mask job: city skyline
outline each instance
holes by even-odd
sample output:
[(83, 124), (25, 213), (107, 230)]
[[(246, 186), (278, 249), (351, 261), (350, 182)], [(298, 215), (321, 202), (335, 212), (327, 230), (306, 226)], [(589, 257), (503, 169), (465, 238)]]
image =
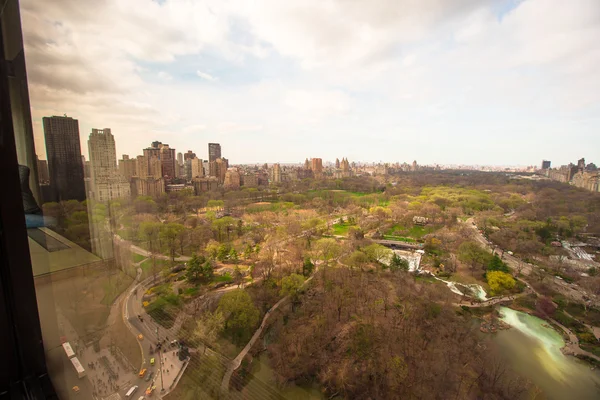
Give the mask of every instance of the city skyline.
[[(600, 34), (600, 3), (582, 0), (567, 4), (553, 0), (458, 2), (426, 1), (401, 5), (390, 1), (341, 7), (341, 3), (302, 2), (302, 12), (297, 14), (295, 1), (253, 7), (237, 2), (197, 2), (136, 0), (128, 3), (114, 1), (87, 8), (76, 3), (47, 10), (42, 3), (24, 0), (22, 14), (37, 154), (43, 154), (41, 116), (68, 114), (80, 119), (82, 133), (98, 126), (110, 126), (119, 138), (118, 154), (133, 154), (151, 135), (182, 151), (202, 149), (208, 142), (219, 142), (228, 149), (228, 156), (237, 163), (274, 162), (299, 162), (318, 148), (318, 156), (329, 161), (342, 154), (353, 160), (390, 162), (416, 159), (425, 164), (530, 165), (545, 157), (560, 165), (586, 154), (586, 150), (600, 146), (598, 110), (600, 106), (600, 80), (594, 68), (600, 61), (593, 38)], [(139, 9), (147, 10), (143, 19), (132, 18)], [(85, 137), (81, 137), (83, 154), (87, 154)]]

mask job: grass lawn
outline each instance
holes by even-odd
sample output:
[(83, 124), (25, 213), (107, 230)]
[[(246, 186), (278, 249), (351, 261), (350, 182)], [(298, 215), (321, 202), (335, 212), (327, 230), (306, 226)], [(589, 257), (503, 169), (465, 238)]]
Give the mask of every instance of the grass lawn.
[[(414, 225), (409, 228), (403, 226), (399, 224), (395, 224), (386, 232), (384, 236), (388, 236), (391, 238), (388, 240), (402, 240), (398, 238), (407, 238), (420, 239), (424, 236), (437, 230), (440, 227), (430, 225), (424, 226)], [(411, 242), (409, 240), (403, 240), (403, 241)]]
[[(151, 258), (148, 258), (146, 261), (142, 262), (140, 266), (142, 269), (142, 278), (146, 278), (152, 275), (153, 271), (152, 270), (153, 262)], [(171, 262), (168, 260), (156, 259), (156, 273), (158, 277), (163, 268), (171, 266)]]
[(355, 226), (355, 224), (351, 224), (347, 222), (342, 222), (344, 223), (338, 223), (333, 225), (332, 228), (333, 235), (343, 236), (347, 236), (349, 228), (352, 226)]
[(408, 243), (415, 243), (416, 241), (417, 240), (407, 237), (398, 236), (392, 235), (383, 235), (384, 240), (400, 241)]

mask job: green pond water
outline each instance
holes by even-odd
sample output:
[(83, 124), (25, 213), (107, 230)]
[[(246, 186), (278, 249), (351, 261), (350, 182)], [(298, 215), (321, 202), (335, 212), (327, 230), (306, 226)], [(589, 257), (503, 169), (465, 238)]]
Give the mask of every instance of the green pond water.
[(563, 355), (560, 350), (564, 343), (562, 336), (553, 329), (543, 326), (545, 321), (530, 315), (501, 306), (499, 310), (503, 316), (501, 319), (512, 326), (512, 329), (500, 331), (494, 335), (493, 342), (515, 371), (528, 378), (543, 391), (543, 396), (538, 398), (553, 400), (596, 400), (600, 399), (600, 371), (591, 369), (590, 365), (573, 357)]
[[(573, 357), (563, 355), (559, 349), (565, 345), (561, 335), (551, 328), (545, 327), (545, 321), (530, 315), (504, 307), (499, 307), (503, 321), (511, 325), (511, 329), (500, 331), (493, 336), (492, 343), (498, 353), (507, 360), (511, 368), (529, 380), (544, 392), (535, 400), (600, 400), (600, 369), (592, 370), (590, 365)], [(298, 385), (291, 385), (281, 388), (276, 387), (275, 372), (271, 367), (266, 353), (262, 353), (259, 357), (254, 359), (251, 378), (242, 393), (249, 394), (263, 394), (265, 398), (283, 398), (293, 400), (319, 400), (324, 399), (318, 384)]]

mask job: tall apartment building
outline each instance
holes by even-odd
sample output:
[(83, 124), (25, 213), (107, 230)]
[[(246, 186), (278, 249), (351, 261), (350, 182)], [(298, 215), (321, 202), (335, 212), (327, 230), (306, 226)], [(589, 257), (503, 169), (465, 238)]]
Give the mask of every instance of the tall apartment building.
[(551, 161), (545, 160), (542, 161), (541, 169), (550, 169), (551, 167)]
[(119, 174), (117, 166), (116, 147), (114, 137), (108, 127), (104, 129), (92, 129), (88, 142), (88, 148), (90, 159), (91, 182), (90, 189), (93, 199), (104, 202), (115, 199), (129, 197), (131, 192), (129, 181)]
[(189, 159), (193, 159), (196, 158), (196, 154), (190, 150), (187, 151), (187, 152), (183, 154), (184, 161)]
[(185, 161), (190, 163), (190, 170), (189, 179), (200, 177), (204, 177), (205, 176), (205, 172), (203, 168), (203, 163), (202, 159), (196, 158), (192, 159), (189, 159)]
[(315, 178), (318, 179), (322, 177), (323, 173), (322, 159), (320, 158), (312, 158), (311, 161), (311, 169), (313, 172)]
[(124, 154), (121, 160), (119, 160), (118, 165), (120, 175), (129, 181), (130, 181), (133, 176), (138, 176), (138, 160), (134, 158), (130, 158), (129, 156)]
[(273, 183), (281, 183), (282, 181), (281, 172), (281, 168), (279, 163), (277, 163), (273, 165), (272, 180)]
[(209, 162), (217, 161), (216, 160), (220, 158), (221, 158), (221, 145), (217, 143), (210, 143), (208, 144)]
[(84, 179), (84, 170), (82, 162), (78, 121), (70, 117), (53, 116), (43, 118), (43, 127), (44, 131), (52, 198), (58, 201), (73, 199), (83, 201), (86, 197)]
[(240, 174), (237, 168), (228, 168), (225, 174), (223, 183), (225, 187), (232, 188), (239, 188), (240, 186)]
[[(164, 144), (158, 141), (154, 141), (149, 148), (143, 149), (143, 155), (147, 158), (149, 165), (153, 157), (155, 157), (160, 160), (161, 168), (160, 176), (166, 177), (171, 179), (176, 177), (176, 160), (175, 149), (170, 148), (168, 144)], [(153, 175), (156, 171), (151, 171)]]

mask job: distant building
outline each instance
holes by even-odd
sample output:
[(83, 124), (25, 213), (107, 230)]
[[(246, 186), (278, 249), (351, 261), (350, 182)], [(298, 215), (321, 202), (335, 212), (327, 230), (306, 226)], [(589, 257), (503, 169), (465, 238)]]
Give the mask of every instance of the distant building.
[(545, 160), (542, 161), (541, 169), (542, 169), (546, 170), (551, 168), (551, 161)]
[(272, 176), (272, 182), (276, 184), (279, 183), (283, 182), (282, 181), (281, 169), (280, 164), (277, 163), (273, 165)]
[(210, 143), (208, 144), (209, 162), (217, 161), (216, 160), (220, 158), (221, 158), (221, 145), (217, 143)]
[[(175, 149), (170, 148), (168, 144), (163, 144), (162, 142), (154, 141), (149, 148), (143, 149), (144, 155), (147, 158), (149, 165), (152, 161), (153, 157), (157, 158), (160, 162), (161, 168), (160, 175), (170, 180), (176, 177), (176, 162)], [(152, 171), (153, 176), (157, 171)]]
[(130, 181), (133, 176), (138, 176), (138, 159), (132, 159), (127, 155), (124, 154), (122, 159), (118, 161), (119, 172), (124, 178)]
[(223, 158), (218, 158), (214, 161), (209, 161), (209, 175), (217, 178), (218, 181), (221, 185), (225, 179), (225, 175), (228, 168), (228, 160)]
[(313, 172), (315, 180), (323, 177), (323, 172), (322, 159), (320, 158), (312, 158), (311, 161), (311, 169)]
[(202, 159), (196, 158), (192, 159), (188, 159), (187, 161), (189, 161), (190, 165), (190, 180), (193, 178), (199, 177), (203, 177), (205, 176), (205, 172), (204, 172)]
[(195, 196), (205, 192), (214, 191), (218, 190), (218, 182), (217, 178), (213, 177), (206, 177), (202, 178), (193, 178), (192, 183), (194, 190)]
[(594, 192), (600, 192), (600, 173), (595, 172), (580, 171), (573, 175), (572, 181), (573, 185), (577, 187), (582, 188)]
[(163, 178), (159, 177), (148, 176), (143, 178), (139, 177), (133, 177), (131, 181), (131, 193), (132, 197), (145, 196), (157, 197), (164, 193), (165, 193), (165, 182)]
[(224, 185), (225, 187), (235, 189), (240, 187), (240, 175), (237, 169), (238, 168), (228, 168), (224, 177)]
[(78, 120), (68, 117), (53, 116), (43, 118), (43, 124), (48, 164), (50, 182), (53, 193), (52, 197), (58, 201), (72, 199), (82, 201), (86, 198), (84, 179), (84, 171), (81, 154)]
[(335, 163), (335, 167), (336, 169), (340, 169), (340, 160), (337, 158), (336, 157)]
[(88, 142), (88, 147), (90, 158), (91, 184), (91, 197), (95, 200), (102, 202), (120, 198), (129, 198), (131, 193), (129, 180), (122, 176), (118, 171), (116, 159), (116, 147), (114, 137), (108, 127), (104, 129), (92, 129)]
[(193, 159), (196, 158), (196, 154), (190, 150), (187, 151), (187, 152), (183, 154), (183, 157), (184, 161), (189, 159)]
[(257, 187), (258, 185), (258, 180), (256, 174), (250, 173), (246, 174), (241, 176), (241, 185), (245, 187)]
[(418, 170), (418, 165), (416, 160), (414, 160), (411, 166), (411, 171), (413, 171), (413, 172)]

